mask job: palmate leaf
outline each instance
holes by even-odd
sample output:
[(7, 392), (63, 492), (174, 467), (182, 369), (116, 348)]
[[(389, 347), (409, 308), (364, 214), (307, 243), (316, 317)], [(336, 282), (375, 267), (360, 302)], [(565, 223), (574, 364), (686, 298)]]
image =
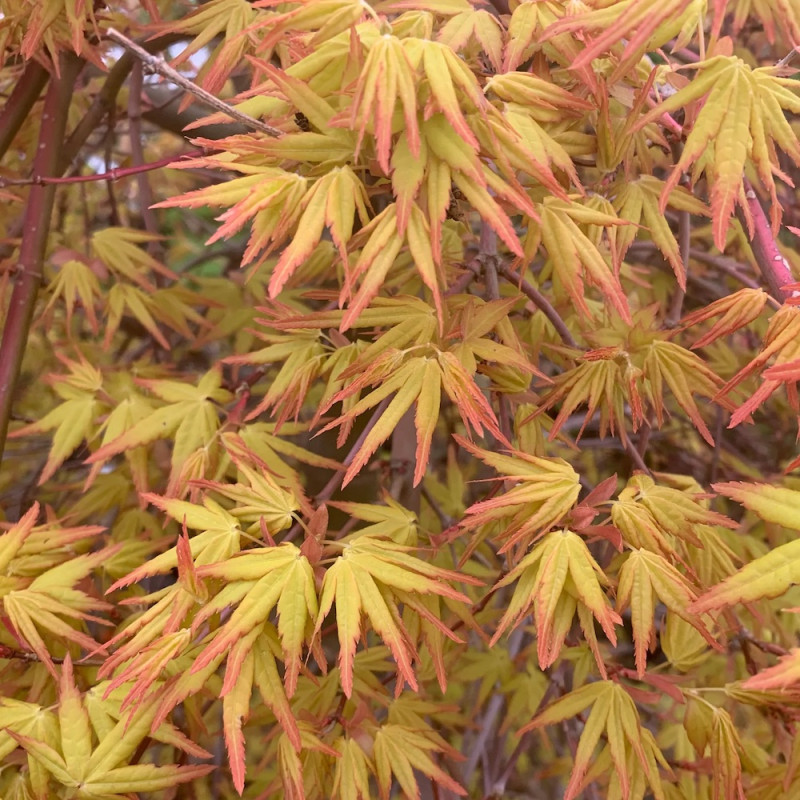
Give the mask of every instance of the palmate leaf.
[(645, 115), (638, 123), (638, 128), (655, 120), (664, 112), (672, 112), (703, 99), (703, 104), (685, 144), (680, 158), (663, 189), (661, 204), (663, 210), (670, 192), (690, 166), (696, 162), (694, 176), (705, 170), (710, 180), (714, 243), (719, 250), (723, 250), (731, 217), (736, 203), (742, 202), (744, 170), (748, 160), (752, 162), (763, 185), (769, 190), (772, 199), (773, 225), (777, 225), (781, 207), (775, 192), (773, 172), (780, 173), (775, 154), (776, 145), (800, 166), (800, 143), (785, 117), (784, 108), (796, 114), (800, 109), (800, 98), (794, 92), (797, 82), (779, 76), (777, 67), (752, 68), (739, 58), (732, 56), (716, 56), (692, 66), (699, 71), (693, 80)]
[[(276, 547), (268, 547), (245, 551), (223, 562), (198, 567), (199, 578), (222, 580), (224, 588), (215, 597), (208, 601), (195, 617), (193, 624), (194, 631), (211, 617), (227, 608), (233, 609), (228, 619), (209, 637), (205, 648), (195, 661), (192, 671), (196, 672), (203, 669), (248, 636), (257, 635), (275, 608), (278, 614), (278, 632), (286, 664), (285, 681), (287, 695), (291, 697), (294, 692), (301, 664), (300, 659), (302, 648), (311, 631), (311, 622), (317, 617), (318, 607), (313, 571), (308, 560), (294, 544), (284, 543)], [(231, 674), (226, 675), (226, 691), (230, 691), (236, 680), (236, 669), (230, 670)]]
[[(680, 287), (685, 289), (686, 281), (686, 266), (681, 259), (680, 248), (660, 205), (660, 197), (664, 189), (664, 182), (651, 175), (640, 175), (636, 181), (625, 180), (621, 185), (620, 189), (613, 201), (614, 206), (621, 217), (632, 224), (617, 231), (617, 242), (620, 249), (620, 258), (624, 258), (625, 253), (640, 232), (633, 226), (645, 225), (654, 243), (670, 264)], [(696, 215), (709, 216), (709, 211), (705, 204), (683, 187), (675, 186), (669, 194), (668, 205), (676, 209), (689, 212)]]
[[(55, 641), (60, 649), (66, 642), (92, 652), (99, 646), (95, 640), (77, 626), (85, 621), (102, 625), (107, 623), (90, 612), (108, 611), (111, 606), (77, 588), (84, 579), (119, 549), (118, 545), (83, 555), (75, 555), (72, 544), (100, 532), (103, 528), (93, 527), (59, 529), (51, 523), (38, 530), (33, 526), (39, 513), (39, 504), (34, 504), (21, 520), (0, 536), (0, 601), (6, 621), (6, 627), (15, 632), (18, 641), (30, 648), (53, 674), (55, 669), (50, 649)], [(29, 577), (26, 560), (42, 551), (49, 552), (51, 557), (45, 561), (33, 558), (37, 568), (34, 577)]]
[(210, 765), (179, 766), (175, 765), (159, 766), (148, 764), (125, 765), (143, 739), (149, 735), (155, 710), (147, 708), (117, 722), (95, 746), (90, 718), (82, 697), (75, 684), (71, 659), (67, 655), (62, 666), (59, 696), (57, 747), (47, 742), (9, 731), (10, 735), (26, 750), (30, 758), (42, 766), (58, 784), (85, 797), (122, 798), (132, 793), (164, 790), (206, 775), (215, 768)]
[(769, 299), (765, 290), (745, 288), (713, 302), (709, 305), (687, 315), (682, 321), (682, 329), (689, 329), (717, 315), (722, 315), (707, 332), (694, 343), (691, 349), (704, 347), (721, 337), (728, 335), (749, 324), (759, 317)]
[(538, 639), (538, 659), (540, 669), (545, 669), (553, 664), (558, 657), (577, 609), (582, 629), (595, 656), (600, 673), (605, 675), (605, 668), (594, 631), (592, 617), (598, 621), (612, 645), (616, 644), (615, 625), (622, 624), (621, 618), (612, 608), (602, 587), (609, 584), (607, 578), (590, 553), (582, 538), (570, 530), (565, 529), (547, 535), (496, 585), (496, 589), (518, 581), (511, 600), (492, 639), (493, 646), (507, 628), (518, 621), (533, 606)]
[(427, 464), (433, 435), (438, 420), (441, 390), (445, 391), (455, 406), (468, 430), (473, 429), (482, 434), (484, 428), (500, 441), (506, 441), (487, 399), (453, 353), (435, 350), (429, 355), (404, 359), (403, 353), (389, 349), (380, 354), (359, 376), (340, 391), (333, 395), (319, 413), (324, 413), (332, 405), (345, 399), (370, 385), (379, 384), (378, 388), (356, 403), (337, 419), (328, 424), (323, 430), (347, 423), (387, 398), (391, 399), (385, 410), (368, 433), (345, 473), (343, 486), (351, 481), (381, 444), (389, 438), (399, 421), (412, 405), (416, 403), (415, 426), (417, 433), (416, 466), (413, 482), (415, 486), (423, 479)]
[(467, 49), (469, 42), (477, 42), (487, 56), (495, 71), (499, 73), (503, 71), (502, 64), (504, 36), (504, 30), (497, 18), (486, 10), (481, 9), (460, 12), (451, 17), (439, 31), (438, 41), (454, 52), (460, 52)]
[(375, 631), (389, 648), (397, 663), (399, 688), (405, 682), (416, 690), (418, 686), (411, 662), (417, 653), (400, 618), (394, 593), (400, 591), (411, 596), (432, 594), (469, 604), (467, 596), (451, 587), (448, 583), (458, 581), (478, 585), (480, 581), (462, 574), (439, 568), (410, 554), (410, 548), (360, 535), (357, 539), (342, 544), (342, 553), (324, 575), (320, 596), (316, 632), (320, 630), (325, 618), (335, 603), (339, 644), (339, 665), (343, 691), (348, 698), (353, 692), (353, 662), (358, 640), (363, 637), (362, 616), (367, 616)]
[(587, 317), (591, 315), (585, 301), (584, 280), (598, 287), (606, 299), (624, 321), (631, 323), (631, 318), (626, 296), (608, 260), (592, 240), (579, 228), (578, 223), (606, 227), (624, 225), (628, 222), (612, 215), (591, 209), (574, 202), (565, 202), (556, 198), (547, 198), (539, 210), (541, 221), (538, 227), (538, 233), (551, 261), (553, 270), (576, 306)]
[(84, 440), (92, 439), (97, 430), (96, 419), (104, 404), (99, 401), (97, 396), (103, 388), (103, 374), (81, 355), (77, 361), (61, 357), (62, 361), (70, 372), (62, 375), (52, 375), (47, 378), (63, 402), (37, 421), (11, 431), (7, 436), (11, 439), (55, 430), (50, 451), (38, 481), (40, 485), (50, 479), (64, 462)]
[(566, 800), (572, 800), (581, 793), (583, 780), (589, 768), (601, 736), (605, 735), (616, 775), (620, 785), (620, 797), (628, 797), (631, 781), (645, 779), (656, 797), (664, 797), (657, 765), (667, 766), (651, 735), (642, 727), (634, 701), (623, 686), (613, 681), (603, 680), (587, 684), (561, 698), (521, 729), (519, 733), (558, 723), (582, 713), (588, 706), (592, 707), (585, 722), (574, 758), (575, 766), (564, 796)]
[[(793, 585), (800, 582), (800, 538), (771, 549), (767, 554), (750, 561), (736, 573), (705, 593), (690, 606), (691, 613), (700, 613), (740, 603), (752, 602), (760, 599), (779, 597)], [(787, 527), (793, 530), (800, 530), (800, 493), (791, 489), (763, 484), (748, 484), (736, 482), (713, 485), (716, 491), (737, 501), (766, 521)]]
[(421, 735), (415, 729), (402, 725), (390, 723), (382, 726), (375, 735), (374, 744), (374, 756), (378, 785), (382, 800), (388, 800), (394, 781), (399, 785), (405, 796), (411, 800), (418, 800), (420, 793), (414, 774), (414, 769), (432, 780), (436, 785), (461, 797), (467, 794), (464, 788), (436, 764), (431, 754), (441, 750), (436, 743)]
[(229, 402), (232, 398), (231, 393), (221, 387), (222, 377), (220, 368), (216, 367), (201, 377), (196, 387), (178, 381), (139, 379), (138, 383), (168, 404), (156, 409), (149, 415), (141, 419), (119, 436), (92, 454), (86, 463), (92, 464), (104, 461), (121, 453), (166, 437), (174, 438), (172, 457), (173, 474), (177, 473), (194, 451), (209, 444), (215, 436), (219, 426), (218, 405)]
[(581, 41), (588, 42), (571, 65), (574, 70), (581, 70), (590, 66), (592, 61), (610, 50), (621, 41), (625, 41), (625, 47), (609, 80), (614, 84), (638, 62), (648, 50), (654, 50), (668, 42), (686, 25), (694, 25), (705, 12), (705, 4), (694, 0), (668, 0), (655, 8), (649, 0), (621, 0), (581, 13), (564, 15), (561, 19), (546, 28), (542, 36), (545, 41), (565, 33), (581, 33)]
[(498, 521), (502, 521), (503, 552), (522, 542), (531, 541), (559, 522), (573, 507), (580, 493), (580, 478), (572, 467), (563, 460), (539, 458), (517, 451), (504, 455), (481, 449), (461, 437), (455, 436), (459, 445), (504, 476), (505, 481), (518, 481), (517, 485), (497, 497), (474, 504), (465, 511), (469, 515), (460, 526), (472, 530)]
[(711, 646), (718, 647), (701, 618), (687, 610), (691, 603), (697, 599), (697, 592), (686, 578), (660, 554), (637, 548), (628, 557), (620, 570), (617, 594), (617, 612), (622, 613), (630, 607), (635, 651), (635, 659), (638, 678), (643, 678), (646, 668), (646, 655), (655, 634), (655, 612), (656, 602), (662, 603), (671, 612), (696, 629)]
[(669, 559), (675, 556), (675, 540), (681, 540), (702, 548), (703, 543), (695, 529), (708, 525), (717, 525), (732, 529), (738, 527), (734, 521), (723, 515), (708, 509), (703, 502), (707, 495), (678, 490), (670, 486), (657, 484), (650, 476), (638, 474), (630, 478), (627, 485), (619, 494), (611, 509), (612, 522), (622, 534), (625, 543), (632, 547), (659, 553)]
[(245, 0), (212, 0), (183, 17), (157, 26), (163, 32), (173, 34), (188, 34), (192, 37), (187, 45), (172, 62), (175, 67), (187, 62), (191, 56), (221, 38), (207, 58), (196, 79), (210, 94), (218, 94), (232, 70), (237, 66), (249, 44), (248, 38), (240, 34), (256, 19), (258, 12)]
[[(764, 339), (762, 350), (721, 388), (714, 399), (729, 393), (744, 380), (755, 373), (760, 372), (763, 379), (759, 387), (746, 402), (741, 405), (732, 416), (728, 427), (734, 427), (747, 420), (784, 382), (793, 387), (798, 375), (797, 364), (800, 363), (800, 314), (793, 305), (785, 304), (771, 317)], [(763, 370), (767, 363), (774, 358), (775, 362), (772, 367)]]

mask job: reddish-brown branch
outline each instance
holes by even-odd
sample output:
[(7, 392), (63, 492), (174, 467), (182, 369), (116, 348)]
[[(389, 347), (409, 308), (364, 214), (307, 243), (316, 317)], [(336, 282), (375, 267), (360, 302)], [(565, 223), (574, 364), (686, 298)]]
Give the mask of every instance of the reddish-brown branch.
[(64, 177), (37, 175), (27, 179), (0, 179), (0, 187), (31, 185), (36, 186), (70, 184), (104, 181), (116, 181), (126, 177), (163, 168), (175, 162), (192, 158), (202, 154), (202, 150), (197, 149), (166, 157), (153, 162), (143, 163), (124, 168), (115, 168), (103, 173), (98, 173), (90, 175), (81, 175)]
[(0, 159), (4, 155), (26, 118), (48, 80), (49, 74), (46, 69), (37, 62), (32, 61), (27, 64), (23, 73), (0, 113)]
[[(16, 277), (0, 344), (0, 461), (4, 448), (13, 400), (38, 293), (42, 280), (43, 261), (46, 248), (56, 186), (43, 185), (31, 187), (24, 215), (23, 234)], [(61, 76), (50, 83), (44, 102), (38, 146), (34, 162), (34, 173), (44, 176), (53, 175), (58, 172), (74, 82), (83, 63), (74, 56), (65, 56), (61, 66)]]
[(753, 254), (771, 295), (782, 303), (792, 293), (782, 288), (795, 282), (787, 262), (781, 254), (766, 215), (751, 183), (745, 177), (744, 182), (744, 191), (747, 209), (737, 209), (737, 215), (743, 227), (748, 233)]

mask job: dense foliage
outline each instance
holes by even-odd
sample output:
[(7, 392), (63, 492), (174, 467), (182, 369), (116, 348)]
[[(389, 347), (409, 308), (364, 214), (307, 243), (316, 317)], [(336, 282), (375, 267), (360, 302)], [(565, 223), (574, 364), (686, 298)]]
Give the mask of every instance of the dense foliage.
[(57, 798), (509, 798), (720, 800), (800, 798), (800, 537), (797, 428), (800, 369), (799, 232), (800, 104), (793, 49), (800, 40), (800, 0), (293, 0), (107, 0), (0, 0), (0, 302), (5, 318), (0, 353), (0, 798)]

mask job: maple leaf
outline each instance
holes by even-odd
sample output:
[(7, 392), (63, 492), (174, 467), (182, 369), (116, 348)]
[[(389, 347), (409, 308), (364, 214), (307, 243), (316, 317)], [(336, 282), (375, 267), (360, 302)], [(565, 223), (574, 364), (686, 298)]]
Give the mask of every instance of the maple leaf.
[(170, 34), (188, 34), (192, 37), (188, 44), (172, 62), (175, 67), (187, 62), (196, 53), (221, 38), (206, 59), (195, 80), (211, 94), (217, 94), (222, 88), (230, 73), (240, 61), (249, 45), (248, 37), (240, 35), (257, 17), (257, 11), (245, 0), (211, 0), (181, 19), (171, 20), (155, 27)]
[(211, 765), (174, 766), (157, 766), (150, 764), (123, 765), (133, 754), (143, 739), (149, 734), (154, 710), (147, 709), (117, 723), (105, 731), (101, 741), (94, 747), (92, 723), (80, 693), (75, 685), (71, 659), (67, 655), (62, 666), (59, 690), (58, 723), (58, 738), (51, 743), (9, 731), (10, 735), (26, 750), (30, 758), (42, 766), (59, 785), (71, 789), (78, 789), (87, 796), (114, 798), (127, 796), (132, 793), (157, 791), (205, 776), (215, 768)]
[(626, 797), (633, 781), (638, 779), (637, 772), (649, 783), (654, 792), (662, 793), (657, 763), (666, 764), (653, 739), (641, 725), (634, 701), (623, 686), (613, 681), (603, 680), (587, 684), (559, 699), (520, 730), (519, 734), (557, 723), (577, 715), (592, 706), (583, 728), (574, 759), (575, 765), (564, 796), (566, 800), (572, 800), (580, 794), (584, 777), (588, 770), (600, 737), (605, 733), (622, 797)]
[(504, 492), (501, 496), (473, 504), (465, 511), (469, 516), (461, 525), (469, 530), (498, 521), (503, 523), (501, 538), (508, 539), (500, 551), (505, 551), (523, 541), (534, 539), (560, 521), (574, 505), (580, 492), (579, 475), (562, 459), (551, 459), (539, 458), (516, 450), (504, 455), (481, 449), (461, 437), (455, 436), (459, 445), (510, 480), (518, 481), (518, 485)]
[(103, 377), (100, 371), (81, 356), (79, 361), (62, 358), (63, 363), (71, 371), (66, 375), (50, 376), (50, 381), (56, 394), (64, 401), (37, 421), (10, 432), (9, 439), (55, 430), (49, 454), (38, 480), (39, 486), (50, 479), (69, 456), (87, 439), (91, 439), (96, 431), (96, 418), (102, 406), (97, 397), (103, 386)]
[(413, 773), (415, 769), (426, 776), (437, 785), (460, 796), (468, 794), (463, 787), (436, 764), (430, 754), (442, 749), (412, 728), (402, 725), (389, 723), (381, 726), (375, 735), (373, 756), (375, 761), (377, 778), (380, 795), (383, 800), (388, 800), (392, 786), (392, 775), (407, 798), (417, 800), (420, 796), (418, 785)]
[(694, 343), (691, 349), (704, 347), (719, 338), (730, 334), (749, 324), (759, 317), (768, 300), (768, 295), (764, 290), (745, 288), (717, 300), (705, 307), (686, 315), (682, 321), (682, 329), (688, 329), (695, 328), (698, 324), (718, 315), (722, 315), (707, 332)]
[(775, 154), (776, 144), (800, 166), (800, 144), (785, 117), (783, 109), (796, 113), (800, 110), (800, 99), (793, 92), (796, 82), (779, 76), (775, 67), (752, 68), (738, 57), (720, 55), (692, 65), (698, 72), (695, 78), (642, 117), (636, 127), (640, 128), (667, 112), (673, 112), (703, 98), (703, 105), (686, 140), (680, 159), (664, 186), (661, 203), (662, 212), (670, 192), (690, 166), (696, 162), (694, 176), (705, 170), (709, 177), (714, 241), (719, 250), (724, 250), (728, 228), (735, 204), (742, 202), (744, 168), (748, 161), (752, 162), (762, 183), (769, 191), (772, 199), (773, 225), (777, 226), (781, 207), (775, 192), (773, 172), (779, 169)]
[[(670, 264), (680, 287), (686, 288), (686, 266), (682, 261), (678, 243), (660, 204), (660, 198), (664, 190), (664, 182), (651, 175), (640, 175), (636, 181), (626, 180), (621, 185), (613, 203), (620, 216), (632, 225), (617, 230), (617, 243), (620, 250), (620, 258), (624, 258), (626, 251), (636, 238), (639, 232), (635, 226), (645, 225), (654, 243)], [(708, 210), (704, 203), (683, 187), (675, 185), (669, 193), (667, 204), (676, 209), (698, 215), (708, 216)]]
[(399, 677), (414, 689), (418, 686), (411, 662), (416, 653), (398, 613), (397, 604), (393, 596), (396, 591), (407, 592), (410, 596), (432, 594), (467, 603), (469, 598), (449, 585), (446, 581), (458, 581), (479, 584), (474, 578), (436, 567), (409, 554), (410, 548), (364, 536), (341, 544), (342, 553), (326, 571), (321, 588), (316, 633), (335, 602), (340, 650), (338, 659), (343, 691), (348, 698), (353, 692), (353, 663), (358, 639), (362, 636), (362, 614), (367, 616), (376, 632), (389, 648), (396, 661)]
[[(795, 540), (775, 547), (766, 554), (751, 560), (737, 572), (709, 590), (693, 603), (689, 610), (693, 613), (700, 613), (739, 603), (746, 603), (765, 598), (777, 597), (786, 592), (790, 586), (800, 582), (800, 540)], [(765, 521), (779, 524), (794, 530), (800, 530), (800, 492), (781, 487), (764, 484), (736, 483), (714, 484), (716, 491), (735, 500), (753, 511)]]
[[(110, 606), (75, 587), (117, 550), (118, 546), (102, 549), (90, 554), (77, 555), (65, 547), (73, 542), (99, 533), (103, 528), (93, 527), (60, 530), (54, 525), (49, 525), (40, 530), (37, 538), (34, 524), (39, 513), (39, 505), (35, 503), (18, 522), (0, 536), (0, 569), (4, 574), (0, 588), (0, 596), (7, 627), (54, 674), (54, 663), (43, 634), (62, 643), (72, 643), (92, 653), (99, 645), (93, 638), (75, 627), (75, 623), (84, 621), (104, 625), (105, 621), (89, 612), (108, 610)], [(35, 577), (29, 577), (24, 558), (41, 549), (57, 550), (64, 549), (55, 563), (39, 562)], [(32, 541), (33, 537), (40, 539), (38, 548)], [(47, 548), (42, 548), (42, 541), (48, 542)], [(25, 552), (26, 542), (30, 552)]]
[(470, 42), (477, 42), (486, 54), (496, 72), (502, 72), (502, 61), (504, 37), (504, 29), (496, 17), (487, 11), (477, 10), (464, 11), (451, 16), (439, 31), (438, 40), (454, 52), (466, 50)]
[(686, 610), (698, 596), (688, 579), (684, 576), (661, 555), (644, 549), (635, 549), (628, 557), (620, 569), (617, 593), (617, 612), (622, 613), (630, 606), (635, 652), (636, 669), (639, 679), (644, 676), (646, 668), (646, 653), (655, 636), (655, 609), (656, 601), (664, 604), (668, 610), (696, 629), (711, 646), (718, 647), (701, 619)]
[(518, 581), (511, 600), (491, 641), (492, 646), (510, 625), (515, 624), (533, 604), (538, 640), (539, 669), (545, 669), (554, 663), (558, 656), (577, 609), (582, 629), (594, 654), (601, 673), (605, 676), (605, 668), (594, 632), (592, 616), (598, 621), (612, 645), (616, 643), (615, 625), (622, 623), (621, 618), (612, 608), (602, 588), (609, 582), (579, 535), (566, 529), (547, 534), (497, 585), (495, 589)]
[(575, 202), (568, 202), (555, 198), (546, 198), (539, 211), (541, 222), (533, 228), (547, 251), (554, 272), (576, 306), (585, 316), (591, 316), (585, 300), (584, 280), (597, 286), (611, 305), (625, 322), (632, 322), (626, 298), (617, 276), (595, 242), (580, 229), (578, 223), (604, 227), (626, 225), (626, 221), (609, 214), (590, 209)]
[(728, 528), (737, 528), (736, 523), (724, 515), (708, 510), (702, 502), (704, 495), (681, 491), (670, 486), (658, 485), (651, 477), (644, 475), (634, 475), (613, 503), (611, 513), (613, 523), (621, 532), (626, 543), (634, 547), (658, 553), (668, 558), (674, 555), (674, 537), (701, 548), (702, 542), (696, 531), (699, 526), (716, 525)]
[(139, 379), (140, 384), (167, 403), (133, 425), (114, 440), (103, 446), (89, 457), (86, 463), (92, 464), (104, 461), (115, 455), (165, 437), (174, 437), (172, 456), (172, 473), (177, 473), (189, 457), (197, 448), (207, 446), (214, 437), (219, 426), (218, 404), (227, 403), (231, 398), (231, 394), (221, 387), (221, 369), (217, 367), (204, 374), (195, 388), (179, 381)]
[(734, 412), (728, 427), (735, 427), (743, 422), (780, 387), (782, 383), (794, 384), (798, 376), (797, 366), (800, 362), (800, 315), (795, 307), (785, 303), (771, 318), (765, 335), (761, 352), (731, 378), (718, 392), (715, 399), (730, 392), (749, 376), (763, 369), (771, 358), (775, 358), (774, 366), (762, 371), (762, 383), (753, 395)]
[[(311, 629), (310, 623), (317, 615), (317, 599), (312, 568), (308, 560), (295, 545), (287, 542), (275, 547), (268, 547), (242, 552), (222, 562), (202, 566), (197, 569), (199, 578), (224, 580), (224, 587), (217, 596), (208, 601), (192, 622), (195, 631), (207, 619), (229, 607), (233, 608), (231, 615), (215, 632), (202, 652), (195, 661), (192, 672), (201, 670), (249, 635), (255, 636), (276, 607), (278, 615), (278, 631), (286, 665), (285, 683), (287, 694), (290, 698), (295, 691), (302, 647)], [(229, 691), (236, 679), (236, 669), (225, 679)]]
[(344, 476), (343, 485), (349, 483), (362, 468), (375, 451), (393, 432), (399, 421), (412, 405), (417, 404), (414, 422), (417, 433), (416, 465), (413, 481), (416, 486), (424, 476), (430, 451), (430, 446), (439, 414), (440, 396), (442, 387), (455, 405), (468, 430), (472, 427), (480, 434), (486, 429), (500, 441), (505, 441), (493, 411), (472, 378), (453, 353), (436, 349), (431, 354), (404, 359), (404, 352), (386, 349), (357, 378), (331, 397), (320, 410), (320, 415), (336, 402), (343, 401), (370, 384), (380, 384), (377, 388), (346, 410), (341, 416), (324, 427), (323, 431), (348, 422), (387, 398), (392, 397), (383, 413), (370, 430), (351, 462)]
[(67, 328), (71, 329), (71, 323), (77, 300), (85, 312), (93, 334), (97, 335), (99, 331), (99, 323), (97, 318), (96, 309), (98, 299), (102, 298), (102, 292), (99, 279), (93, 270), (84, 261), (73, 258), (61, 264), (55, 279), (50, 282), (50, 290), (52, 295), (45, 309), (45, 313), (51, 309), (58, 300), (63, 300), (66, 308)]
[[(687, 24), (694, 24), (706, 6), (693, 0), (668, 0), (655, 8), (646, 0), (622, 0), (613, 4), (574, 14), (567, 14), (544, 30), (542, 37), (545, 41), (567, 32), (580, 32), (588, 43), (571, 65), (571, 69), (580, 70), (588, 68), (593, 60), (604, 54), (622, 41), (626, 44), (609, 79), (611, 83), (615, 83), (638, 62), (647, 51), (655, 49), (669, 41)], [(591, 35), (597, 30), (602, 31), (597, 35)]]
[(745, 690), (769, 692), (774, 691), (780, 691), (800, 684), (800, 648), (792, 648), (790, 652), (780, 658), (778, 663), (759, 672), (747, 679), (742, 685)]

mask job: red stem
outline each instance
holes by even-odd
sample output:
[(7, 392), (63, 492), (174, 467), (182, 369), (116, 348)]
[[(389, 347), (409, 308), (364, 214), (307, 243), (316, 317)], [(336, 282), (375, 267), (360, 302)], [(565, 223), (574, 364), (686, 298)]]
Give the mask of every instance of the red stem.
[(62, 177), (47, 175), (35, 174), (32, 178), (19, 180), (0, 179), (0, 187), (12, 185), (32, 185), (36, 186), (70, 184), (103, 181), (114, 181), (137, 174), (163, 168), (175, 162), (192, 158), (200, 155), (205, 151), (198, 149), (179, 154), (166, 157), (157, 161), (140, 164), (125, 168), (115, 168), (106, 172), (89, 175)]
[[(15, 283), (8, 310), (0, 346), (0, 461), (3, 452), (16, 388), (40, 285), (42, 281), (43, 262), (46, 249), (55, 194), (55, 186), (36, 185), (31, 187), (24, 215), (23, 237), (20, 249)], [(61, 151), (63, 147), (68, 114), (75, 80), (83, 62), (74, 56), (65, 56), (62, 61), (60, 78), (51, 81), (44, 101), (38, 145), (34, 161), (34, 171), (37, 175), (48, 176), (57, 173)]]
[(751, 247), (757, 263), (771, 295), (782, 303), (792, 292), (783, 288), (795, 282), (787, 262), (781, 254), (766, 215), (751, 183), (745, 177), (744, 182), (744, 192), (747, 206), (746, 210), (737, 209), (737, 214), (743, 227), (749, 233)]

